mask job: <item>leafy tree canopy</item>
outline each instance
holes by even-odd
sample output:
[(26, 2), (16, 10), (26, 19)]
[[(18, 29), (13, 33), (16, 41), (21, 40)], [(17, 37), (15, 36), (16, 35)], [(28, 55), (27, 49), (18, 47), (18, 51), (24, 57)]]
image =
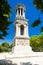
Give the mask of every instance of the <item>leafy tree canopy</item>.
[(5, 42), (1, 44), (3, 45), (1, 46), (8, 48), (9, 47), (9, 43)]
[(41, 10), (39, 11), (43, 12), (43, 0), (34, 0), (34, 4), (38, 10)]
[(0, 39), (4, 39), (5, 36), (8, 35), (7, 29), (8, 30), (9, 29), (8, 26), (12, 23), (7, 19), (10, 17), (11, 9), (9, 3), (8, 4), (7, 0), (0, 0)]
[(10, 50), (9, 49), (9, 45), (10, 47), (9, 43), (5, 42), (4, 41), (1, 45), (0, 43), (0, 52), (9, 52)]
[(38, 36), (32, 36), (30, 40), (30, 46), (32, 47), (33, 51), (38, 51), (42, 52), (43, 50), (43, 34), (42, 34)]
[(34, 27), (38, 26), (41, 22), (39, 18), (38, 20), (35, 20), (32, 24), (31, 26)]
[(11, 44), (10, 44), (9, 48), (11, 48), (15, 46), (15, 44), (13, 43)]
[[(40, 10), (41, 14), (40, 14), (38, 19), (33, 22), (31, 26), (34, 28), (35, 27), (41, 24), (40, 16), (43, 12), (43, 0), (33, 0), (33, 2), (34, 6), (38, 9), (36, 10)], [(43, 32), (43, 27), (42, 25), (40, 31)]]
[(7, 42), (2, 42), (4, 43), (0, 44), (0, 52), (8, 52), (12, 51), (12, 47), (14, 47), (14, 43), (10, 44)]

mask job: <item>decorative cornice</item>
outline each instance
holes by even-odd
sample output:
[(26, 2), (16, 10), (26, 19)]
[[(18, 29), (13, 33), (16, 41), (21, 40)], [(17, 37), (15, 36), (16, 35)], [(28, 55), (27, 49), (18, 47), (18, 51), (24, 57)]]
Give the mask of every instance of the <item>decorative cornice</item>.
[(18, 3), (20, 4), (16, 5), (15, 9), (17, 10), (19, 8), (23, 8), (25, 11), (26, 9), (24, 5), (25, 4)]
[(29, 20), (23, 17), (18, 17), (20, 16), (16, 17), (15, 21), (16, 20), (28, 21)]
[(31, 38), (27, 37), (16, 37), (13, 39), (24, 39), (29, 40)]

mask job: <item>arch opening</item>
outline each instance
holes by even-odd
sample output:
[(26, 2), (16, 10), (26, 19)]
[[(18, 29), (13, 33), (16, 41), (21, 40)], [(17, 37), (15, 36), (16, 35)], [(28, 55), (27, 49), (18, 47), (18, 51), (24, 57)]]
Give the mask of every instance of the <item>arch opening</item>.
[(20, 34), (23, 35), (24, 35), (24, 26), (22, 24), (20, 27)]

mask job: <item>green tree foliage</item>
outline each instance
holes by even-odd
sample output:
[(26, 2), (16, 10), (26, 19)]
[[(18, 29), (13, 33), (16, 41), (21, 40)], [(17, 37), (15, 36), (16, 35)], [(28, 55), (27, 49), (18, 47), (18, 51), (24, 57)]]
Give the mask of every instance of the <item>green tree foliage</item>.
[(41, 22), (39, 18), (38, 20), (35, 20), (32, 24), (31, 26), (34, 27), (38, 26)]
[(9, 47), (9, 48), (13, 49), (11, 48), (15, 46), (13, 42)]
[(7, 42), (3, 42), (5, 43), (0, 44), (0, 52), (8, 52), (9, 50), (9, 44)]
[(40, 31), (43, 32), (43, 28), (42, 26)]
[(36, 36), (32, 36), (30, 39), (30, 46), (31, 46), (33, 51), (38, 51), (42, 52), (43, 50), (43, 33), (42, 35)]
[(38, 10), (41, 10), (39, 11), (43, 12), (43, 0), (34, 0), (34, 4)]
[(3, 45), (1, 46), (8, 48), (9, 46), (10, 45), (6, 42), (5, 42), (1, 44)]
[(0, 39), (4, 39), (5, 36), (8, 35), (7, 29), (8, 30), (9, 29), (8, 26), (12, 23), (7, 19), (10, 17), (11, 9), (9, 3), (8, 4), (7, 0), (0, 0)]
[(0, 52), (10, 52), (11, 51), (13, 46), (14, 46), (14, 43), (10, 44), (6, 42), (5, 42), (1, 44), (0, 45)]
[[(40, 14), (38, 19), (37, 20), (33, 22), (31, 26), (34, 27), (35, 27), (41, 24), (40, 16), (43, 12), (43, 0), (34, 0), (33, 3), (37, 9), (38, 10), (40, 10), (41, 14)], [(43, 25), (40, 30), (42, 33), (43, 31)]]

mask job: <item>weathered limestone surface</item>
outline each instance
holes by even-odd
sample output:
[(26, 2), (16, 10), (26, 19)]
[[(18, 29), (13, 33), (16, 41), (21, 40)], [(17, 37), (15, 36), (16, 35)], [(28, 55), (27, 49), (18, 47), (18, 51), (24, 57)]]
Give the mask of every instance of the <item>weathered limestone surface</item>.
[[(6, 61), (8, 61), (8, 63), (17, 64), (17, 65), (21, 65), (22, 64), (25, 63), (25, 64), (28, 63), (27, 65), (31, 65), (32, 64), (32, 65), (35, 65), (36, 64), (36, 65), (43, 65), (43, 52), (32, 52), (26, 55), (25, 53), (24, 55), (21, 55), (21, 53), (19, 55), (16, 55), (15, 53), (11, 53), (11, 52), (10, 53), (0, 53), (0, 60), (7, 60), (1, 63), (7, 63)], [(30, 63), (30, 64), (29, 63)]]

